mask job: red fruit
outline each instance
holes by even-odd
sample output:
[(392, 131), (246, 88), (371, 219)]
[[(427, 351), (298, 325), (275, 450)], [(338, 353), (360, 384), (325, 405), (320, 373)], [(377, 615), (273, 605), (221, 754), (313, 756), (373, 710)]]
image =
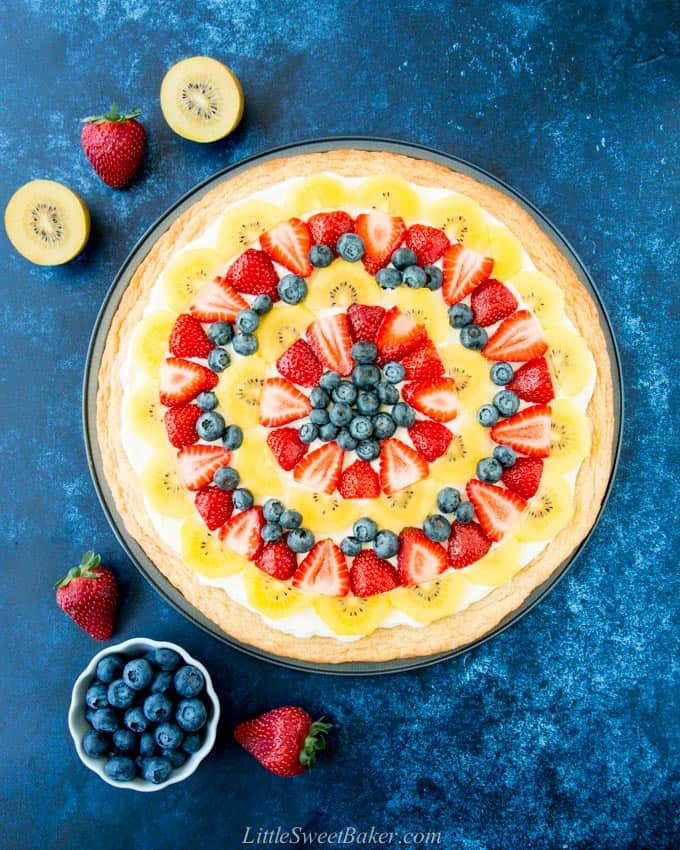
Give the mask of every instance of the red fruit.
[(380, 485), (378, 475), (368, 462), (357, 460), (342, 472), (338, 485), (338, 491), (344, 499), (365, 498), (377, 498), (380, 494)]
[(389, 263), (392, 254), (401, 243), (406, 229), (402, 218), (375, 211), (374, 212), (362, 214), (357, 217), (355, 223), (355, 231), (362, 239), (365, 249), (363, 260), (364, 265), (369, 274), (374, 274)]
[(144, 127), (136, 119), (141, 114), (141, 110), (134, 109), (127, 113), (119, 113), (115, 104), (106, 115), (84, 117), (81, 132), (81, 146), (98, 176), (108, 185), (114, 188), (121, 188), (129, 183), (141, 164), (146, 148), (146, 133)]
[(214, 345), (207, 336), (200, 322), (190, 314), (180, 314), (174, 323), (169, 340), (169, 349), (172, 354), (178, 357), (190, 357), (207, 358)]
[(455, 387), (455, 382), (452, 378), (442, 377), (427, 381), (418, 381), (406, 384), (402, 388), (402, 398), (415, 409), (434, 420), (441, 422), (449, 421), (457, 416), (459, 405)]
[(256, 561), (256, 566), (271, 577), (281, 581), (285, 581), (292, 577), (296, 570), (298, 565), (296, 554), (289, 549), (285, 539), (276, 542), (276, 543), (265, 545), (261, 553)]
[(307, 277), (314, 271), (308, 256), (312, 243), (312, 238), (308, 225), (296, 217), (281, 223), (260, 237), (260, 243), (265, 252), (274, 260), (293, 272), (303, 277)]
[(319, 318), (309, 326), (306, 333), (309, 343), (318, 357), (327, 368), (336, 371), (343, 376), (349, 375), (354, 367), (354, 362), (351, 355), (352, 342), (348, 317), (344, 312)]
[(487, 537), (493, 541), (499, 541), (516, 523), (521, 513), (526, 506), (526, 502), (516, 494), (506, 489), (471, 478), (466, 487), (466, 492), (470, 501), (474, 506), (482, 528)]
[(308, 446), (300, 440), (297, 428), (288, 427), (275, 430), (269, 433), (267, 437), (267, 442), (278, 463), (284, 470), (289, 471), (295, 467), (308, 451)]
[(429, 539), (421, 529), (413, 527), (405, 527), (400, 534), (400, 547), (397, 559), (401, 583), (406, 586), (412, 586), (433, 580), (448, 567), (446, 552), (441, 545)]
[(293, 586), (311, 593), (329, 596), (346, 596), (349, 590), (349, 572), (344, 555), (337, 545), (331, 539), (325, 539), (316, 543), (298, 567), (292, 579)]
[(311, 409), (309, 399), (304, 395), (291, 383), (283, 378), (274, 377), (264, 380), (260, 401), (260, 424), (269, 427), (277, 427), (301, 418), (307, 415)]
[(249, 306), (239, 293), (227, 282), (226, 278), (218, 277), (203, 286), (189, 306), (189, 311), (194, 317), (202, 322), (213, 322), (220, 321), (233, 322), (239, 312)]
[(399, 586), (399, 576), (396, 569), (389, 561), (379, 558), (373, 550), (367, 549), (354, 558), (350, 575), (350, 585), (353, 595), (364, 598), (373, 595), (387, 592)]
[(160, 402), (166, 406), (177, 406), (182, 405), (190, 401), (203, 391), (212, 389), (218, 384), (218, 376), (208, 368), (188, 360), (177, 358), (167, 358), (160, 366)]
[(329, 442), (311, 452), (299, 462), (294, 471), (294, 477), (295, 481), (307, 488), (317, 492), (332, 493), (336, 488), (342, 468), (344, 453), (340, 447), (334, 442)]
[(337, 241), (343, 234), (354, 231), (354, 225), (352, 217), (344, 211), (318, 213), (310, 217), (307, 222), (310, 231), (313, 244), (323, 244), (331, 248), (335, 254)]
[(71, 568), (65, 577), (56, 584), (56, 599), (59, 606), (75, 623), (86, 631), (89, 635), (98, 640), (107, 640), (112, 635), (118, 595), (116, 578), (109, 570), (100, 566), (101, 561), (100, 556), (89, 550), (83, 557), (79, 566)]
[(432, 264), (441, 257), (449, 247), (450, 243), (445, 233), (440, 229), (420, 224), (415, 224), (408, 229), (405, 236), (405, 244), (416, 254), (418, 265), (423, 266)]
[(261, 532), (265, 522), (262, 514), (262, 510), (258, 505), (247, 510), (232, 516), (222, 527), (219, 533), (220, 540), (230, 549), (248, 560), (254, 561), (261, 552), (263, 544), (261, 537)]
[(234, 736), (237, 742), (269, 771), (280, 776), (289, 777), (299, 775), (314, 764), (317, 750), (325, 748), (325, 734), (332, 728), (331, 724), (323, 722), (323, 718), (313, 723), (310, 716), (301, 708), (286, 706), (271, 710), (252, 720), (241, 723), (234, 729)]
[(545, 405), (535, 405), (526, 408), (509, 418), (500, 421), (492, 427), (490, 433), (491, 439), (497, 443), (508, 445), (517, 451), (533, 457), (546, 457), (550, 454), (551, 434), (551, 408)]
[(541, 328), (534, 316), (527, 310), (520, 310), (502, 322), (482, 350), (482, 354), (488, 359), (504, 361), (527, 361), (540, 356), (546, 352), (547, 344), (543, 338)]
[(365, 341), (374, 342), (379, 327), (382, 322), (386, 309), (378, 305), (371, 306), (358, 304), (351, 304), (347, 309), (347, 314), (349, 319), (351, 336), (353, 341)]
[(443, 375), (445, 370), (433, 342), (427, 337), (422, 344), (403, 358), (402, 363), (405, 369), (405, 380), (424, 380), (437, 378)]
[(396, 438), (391, 438), (383, 441), (381, 448), (379, 476), (382, 489), (388, 496), (428, 476), (428, 466), (426, 461), (413, 449)]
[(251, 248), (239, 255), (227, 271), (225, 281), (238, 292), (254, 295), (267, 294), (276, 302), (278, 298), (277, 286), (279, 277), (269, 256), (263, 251)]
[(501, 283), (494, 279), (490, 279), (479, 285), (471, 294), (471, 306), (473, 313), (473, 321), (477, 324), (485, 327), (493, 324), (510, 315), (517, 309), (518, 303), (513, 294)]
[(169, 442), (178, 449), (195, 443), (199, 440), (195, 428), (196, 422), (203, 411), (196, 405), (191, 404), (170, 408), (163, 415)]
[(458, 302), (489, 277), (493, 268), (493, 259), (484, 257), (471, 249), (463, 247), (462, 243), (455, 243), (445, 252), (443, 260), (443, 276), (442, 293), (446, 302), (451, 305)]
[(232, 493), (216, 487), (210, 486), (199, 491), (195, 498), (195, 507), (203, 519), (208, 529), (212, 531), (220, 527), (231, 517), (233, 510)]
[(324, 372), (325, 368), (307, 342), (302, 339), (298, 339), (276, 360), (276, 365), (280, 374), (297, 384), (309, 387), (313, 387), (317, 385), (321, 376)]
[(461, 569), (475, 562), (484, 556), (490, 548), (491, 542), (486, 536), (478, 523), (473, 522), (465, 524), (454, 521), (449, 539), (448, 550), (448, 564), (455, 569)]
[(178, 471), (180, 478), (187, 489), (194, 491), (201, 489), (211, 482), (214, 474), (220, 467), (228, 465), (232, 454), (226, 449), (219, 446), (200, 444), (187, 446), (181, 449), (177, 456)]
[(543, 462), (540, 458), (526, 457), (518, 457), (514, 465), (504, 470), (502, 476), (502, 480), (506, 487), (516, 493), (524, 499), (528, 500), (535, 495), (539, 487), (543, 469)]
[(431, 462), (442, 456), (446, 451), (453, 437), (450, 430), (437, 422), (426, 420), (418, 420), (407, 430), (414, 446), (418, 452), (426, 461)]
[(375, 343), (378, 347), (381, 364), (394, 360), (400, 360), (406, 355), (424, 342), (426, 338), (426, 329), (421, 325), (416, 323), (410, 315), (402, 312), (395, 306), (386, 313), (375, 337)]
[(545, 404), (554, 398), (553, 384), (547, 363), (543, 356), (529, 361), (521, 366), (515, 373), (506, 389), (514, 391), (523, 401)]

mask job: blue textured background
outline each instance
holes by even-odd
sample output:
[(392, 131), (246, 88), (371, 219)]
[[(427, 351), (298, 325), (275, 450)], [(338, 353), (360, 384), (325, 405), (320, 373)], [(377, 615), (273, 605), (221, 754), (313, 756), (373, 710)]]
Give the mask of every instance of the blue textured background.
[[(0, 528), (4, 547), (0, 609), (1, 844), (7, 848), (239, 847), (245, 826), (439, 830), (445, 848), (667, 848), (680, 846), (678, 743), (678, 526), (670, 520), (677, 477), (677, 384), (678, 299), (679, 7), (678, 2), (313, 2), (213, 2), (8, 0), (0, 10), (3, 69), (0, 204), (25, 180), (43, 176), (65, 181), (84, 195), (93, 215), (93, 233), (85, 253), (69, 266), (47, 271), (26, 264), (0, 234), (1, 282)], [(338, 679), (286, 671), (245, 657), (201, 633), (155, 595), (122, 553), (99, 508), (87, 470), (80, 425), (81, 379), (90, 328), (117, 268), (146, 227), (182, 193), (223, 165), (276, 144), (341, 133), (374, 134), (427, 143), (473, 161), (504, 178), (544, 210), (571, 241), (600, 287), (622, 348), (628, 416), (620, 472), (607, 512), (579, 562), (544, 602), (512, 629), (464, 657), (415, 673), (376, 679)], [(213, 670), (225, 713), (214, 754), (189, 781), (153, 796), (114, 791), (80, 765), (67, 735), (66, 713), (72, 681), (98, 647), (58, 610), (51, 584), (92, 545), (120, 576), (124, 596), (115, 639), (141, 634), (177, 640)], [(159, 114), (158, 89), (167, 66), (196, 52), (214, 55), (230, 63), (243, 82), (247, 108), (240, 128), (225, 142), (203, 147), (175, 137)], [(331, 715), (338, 724), (331, 750), (313, 774), (289, 783), (267, 774), (229, 739), (234, 721), (287, 701)], [(79, 148), (79, 118), (110, 104), (141, 105), (151, 144), (142, 175), (128, 191), (111, 191), (95, 177)]]

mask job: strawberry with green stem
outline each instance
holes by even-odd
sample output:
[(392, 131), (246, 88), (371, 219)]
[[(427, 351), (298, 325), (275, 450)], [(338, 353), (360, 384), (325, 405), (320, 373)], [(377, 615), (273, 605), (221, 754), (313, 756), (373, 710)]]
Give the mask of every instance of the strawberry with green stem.
[(142, 124), (136, 120), (141, 114), (141, 110), (137, 108), (121, 113), (114, 102), (109, 112), (102, 115), (93, 115), (82, 119), (81, 138), (81, 146), (96, 173), (105, 183), (113, 188), (122, 188), (130, 182), (141, 164), (146, 148), (146, 132)]
[(55, 584), (57, 603), (72, 620), (94, 638), (98, 640), (107, 640), (112, 635), (118, 595), (117, 582), (112, 572), (101, 566), (101, 557), (90, 549), (83, 557), (79, 565), (70, 569), (64, 578)]

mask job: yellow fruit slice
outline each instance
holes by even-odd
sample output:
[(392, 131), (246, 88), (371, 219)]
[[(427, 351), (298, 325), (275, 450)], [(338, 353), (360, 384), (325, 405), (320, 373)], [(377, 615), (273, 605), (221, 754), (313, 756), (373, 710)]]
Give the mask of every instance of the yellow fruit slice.
[(488, 231), (480, 204), (465, 196), (456, 193), (452, 193), (440, 199), (424, 206), (422, 213), (423, 220), (443, 230), (452, 243), (457, 241), (474, 250), (478, 250), (486, 245), (488, 238)]
[(484, 404), (490, 402), (498, 388), (492, 383), (489, 372), (490, 368), (489, 362), (478, 352), (464, 348), (458, 341), (447, 343), (440, 348), (439, 353), (447, 373), (455, 380), (457, 394), (464, 409), (474, 416), (478, 408)]
[(380, 529), (386, 529), (399, 533), (405, 526), (420, 525), (423, 519), (434, 510), (436, 503), (437, 485), (431, 478), (426, 478), (389, 496), (384, 494), (377, 498), (364, 502), (366, 508), (363, 514), (375, 520)]
[(215, 390), (221, 412), (229, 422), (239, 425), (242, 429), (253, 428), (258, 424), (261, 395), (265, 377), (265, 362), (260, 356), (248, 356), (233, 361), (229, 367), (220, 374), (219, 383)]
[(454, 614), (458, 609), (464, 590), (465, 585), (462, 576), (456, 572), (448, 572), (441, 575), (438, 579), (410, 588), (405, 587), (396, 589), (387, 594), (391, 605), (421, 623), (429, 623), (446, 616)]
[(447, 311), (438, 292), (433, 292), (425, 288), (419, 289), (413, 289), (403, 286), (393, 290), (388, 290), (383, 295), (383, 303), (389, 306), (396, 306), (404, 313), (408, 314), (418, 323), (425, 327), (431, 340), (437, 345), (445, 341), (448, 337), (450, 328)]
[(186, 519), (182, 525), (180, 532), (181, 549), (183, 560), (195, 571), (206, 578), (215, 579), (229, 576), (241, 572), (248, 566), (249, 562), (245, 559), (223, 546), (219, 540), (216, 532), (210, 532), (199, 518), (193, 516)]
[(193, 504), (177, 473), (176, 461), (171, 452), (169, 450), (156, 452), (145, 467), (140, 477), (142, 490), (152, 509), (163, 516), (174, 518), (183, 518), (191, 515), (194, 510)]
[(331, 266), (314, 271), (308, 280), (308, 295), (305, 301), (305, 306), (312, 310), (320, 310), (332, 307), (345, 308), (353, 304), (373, 304), (382, 297), (383, 292), (372, 276), (367, 273), (361, 264), (352, 264), (344, 262), (334, 262)]
[(454, 422), (452, 428), (454, 435), (449, 447), (442, 457), (433, 462), (430, 466), (430, 477), (440, 486), (453, 486), (464, 487), (468, 480), (476, 474), (476, 468), (478, 461), (484, 457), (490, 456), (493, 449), (493, 445), (486, 430), (474, 420), (469, 419), (464, 423)]
[(350, 595), (341, 598), (327, 597), (316, 597), (313, 602), (314, 609), (318, 615), (335, 634), (349, 636), (368, 635), (380, 626), (390, 609), (390, 604), (386, 594), (379, 594), (364, 599)]
[(509, 537), (499, 546), (491, 550), (482, 558), (468, 567), (460, 571), (461, 577), (473, 584), (494, 587), (502, 586), (520, 570), (521, 545), (515, 537)]
[(140, 368), (148, 375), (157, 379), (161, 363), (168, 352), (169, 337), (176, 317), (169, 310), (160, 310), (149, 314), (142, 319), (136, 330), (133, 346), (133, 357), (135, 366)]
[(246, 596), (248, 603), (259, 612), (270, 619), (279, 619), (307, 609), (312, 602), (310, 597), (294, 588), (288, 583), (275, 580), (253, 565), (249, 565), (244, 574), (244, 581)]
[(244, 486), (252, 492), (256, 502), (261, 503), (268, 498), (279, 498), (283, 496), (285, 488), (283, 474), (266, 442), (266, 432), (258, 427), (254, 427), (244, 431), (244, 437), (242, 445), (232, 456), (232, 463), (239, 473)]
[(31, 181), (20, 187), (11, 197), (6, 207), (4, 220), (6, 232), (15, 249), (32, 263), (43, 266), (56, 266), (68, 262), (82, 251), (90, 235), (90, 215), (84, 201), (74, 192), (64, 185), (55, 181), (39, 179)]
[(531, 500), (515, 532), (515, 536), (521, 541), (528, 542), (541, 542), (550, 540), (570, 522), (574, 509), (572, 489), (567, 481), (559, 475), (554, 473), (546, 464), (537, 493)]
[(549, 460), (552, 470), (563, 473), (568, 472), (576, 468), (590, 452), (591, 443), (590, 430), (590, 424), (584, 413), (569, 399), (556, 399), (550, 403), (552, 413), (551, 418), (551, 444)]
[(367, 500), (344, 500), (337, 494), (328, 494), (315, 492), (292, 486), (286, 493), (284, 501), (288, 508), (299, 511), (303, 518), (303, 525), (317, 535), (343, 532), (351, 527), (354, 522), (366, 513)]
[(363, 180), (352, 194), (353, 204), (358, 207), (375, 209), (394, 216), (400, 216), (406, 221), (419, 220), (420, 209), (421, 205), (417, 193), (408, 183), (396, 177), (377, 175)]
[(594, 371), (594, 363), (586, 342), (582, 337), (566, 328), (558, 325), (544, 327), (544, 336), (548, 346), (548, 350), (546, 356), (555, 380), (555, 390), (558, 395), (572, 396), (582, 392), (592, 379)]
[(506, 227), (493, 225), (488, 227), (488, 243), (483, 253), (488, 257), (492, 257), (494, 261), (492, 277), (504, 282), (519, 272), (522, 265), (522, 247), (520, 242)]
[(206, 281), (211, 280), (220, 272), (224, 265), (223, 260), (217, 252), (208, 248), (197, 248), (183, 251), (168, 265), (163, 276), (163, 286), (166, 299), (170, 308), (177, 313), (186, 312), (190, 304)]
[(160, 103), (164, 118), (172, 130), (184, 138), (203, 143), (216, 141), (226, 136), (239, 124), (243, 111), (243, 94), (239, 80), (226, 65), (210, 57), (196, 56), (179, 61), (168, 70), (162, 82), (160, 94)]
[(540, 272), (533, 270), (523, 270), (512, 276), (507, 282), (515, 288), (525, 303), (535, 314), (543, 326), (552, 322), (559, 322), (564, 310), (564, 294), (554, 281)]
[(286, 217), (284, 211), (273, 204), (264, 201), (248, 200), (237, 204), (226, 210), (223, 214), (218, 225), (217, 242), (217, 250), (220, 255), (227, 260), (241, 253), (254, 244), (262, 234), (272, 228)]
[(141, 439), (149, 446), (153, 448), (162, 448), (167, 447), (168, 441), (164, 423), (164, 409), (159, 400), (159, 387), (157, 381), (146, 380), (125, 398), (125, 420), (127, 426), (133, 434)]
[(289, 216), (306, 216), (317, 211), (326, 210), (337, 210), (347, 203), (347, 194), (344, 186), (339, 179), (327, 174), (318, 174), (311, 177), (298, 179), (291, 187), (286, 200), (285, 206)]
[(270, 312), (263, 317), (257, 333), (260, 351), (267, 362), (272, 363), (298, 338), (304, 335), (306, 329), (315, 319), (314, 314), (302, 306), (291, 306), (284, 304), (277, 304)]

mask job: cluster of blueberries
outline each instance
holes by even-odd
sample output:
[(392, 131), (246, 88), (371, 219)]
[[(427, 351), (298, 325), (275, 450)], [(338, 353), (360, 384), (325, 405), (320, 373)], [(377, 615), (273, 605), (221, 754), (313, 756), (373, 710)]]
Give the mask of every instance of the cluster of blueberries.
[(154, 784), (161, 784), (193, 754), (201, 748), (204, 738), (203, 733), (210, 711), (210, 702), (205, 692), (205, 681), (202, 672), (193, 665), (186, 665), (175, 651), (169, 648), (157, 648), (143, 656), (127, 658), (113, 653), (101, 659), (96, 667), (96, 677), (86, 692), (86, 718), (91, 728), (85, 733), (82, 743), (84, 752), (92, 758), (107, 758), (103, 769), (110, 779), (128, 782), (138, 776)]
[(376, 555), (381, 558), (389, 558), (394, 556), (399, 552), (400, 542), (397, 534), (389, 530), (379, 530), (375, 521), (367, 517), (362, 517), (355, 522), (352, 528), (353, 534), (342, 539), (340, 547), (344, 554), (351, 557), (359, 555), (364, 544), (372, 543)]
[(281, 501), (270, 497), (264, 502), (262, 510), (265, 523), (262, 529), (261, 536), (265, 543), (275, 543), (280, 541), (286, 533), (286, 544), (290, 550), (299, 554), (308, 552), (314, 546), (315, 540), (314, 534), (308, 529), (301, 527), (302, 521), (302, 515), (296, 510), (286, 509)]
[[(516, 463), (517, 453), (508, 445), (497, 445), (494, 449), (492, 457), (483, 459), (478, 462), (476, 471), (479, 480), (489, 483), (496, 483), (501, 479), (504, 469), (512, 467)], [(478, 420), (484, 427), (492, 427), (501, 416), (506, 417), (512, 416), (519, 410), (520, 400), (517, 394), (510, 390), (502, 390), (496, 393), (491, 404), (486, 404), (480, 407), (477, 413)], [(491, 380), (498, 386), (505, 386), (511, 381), (514, 373), (510, 364), (506, 362), (497, 362), (491, 367), (490, 374)]]

